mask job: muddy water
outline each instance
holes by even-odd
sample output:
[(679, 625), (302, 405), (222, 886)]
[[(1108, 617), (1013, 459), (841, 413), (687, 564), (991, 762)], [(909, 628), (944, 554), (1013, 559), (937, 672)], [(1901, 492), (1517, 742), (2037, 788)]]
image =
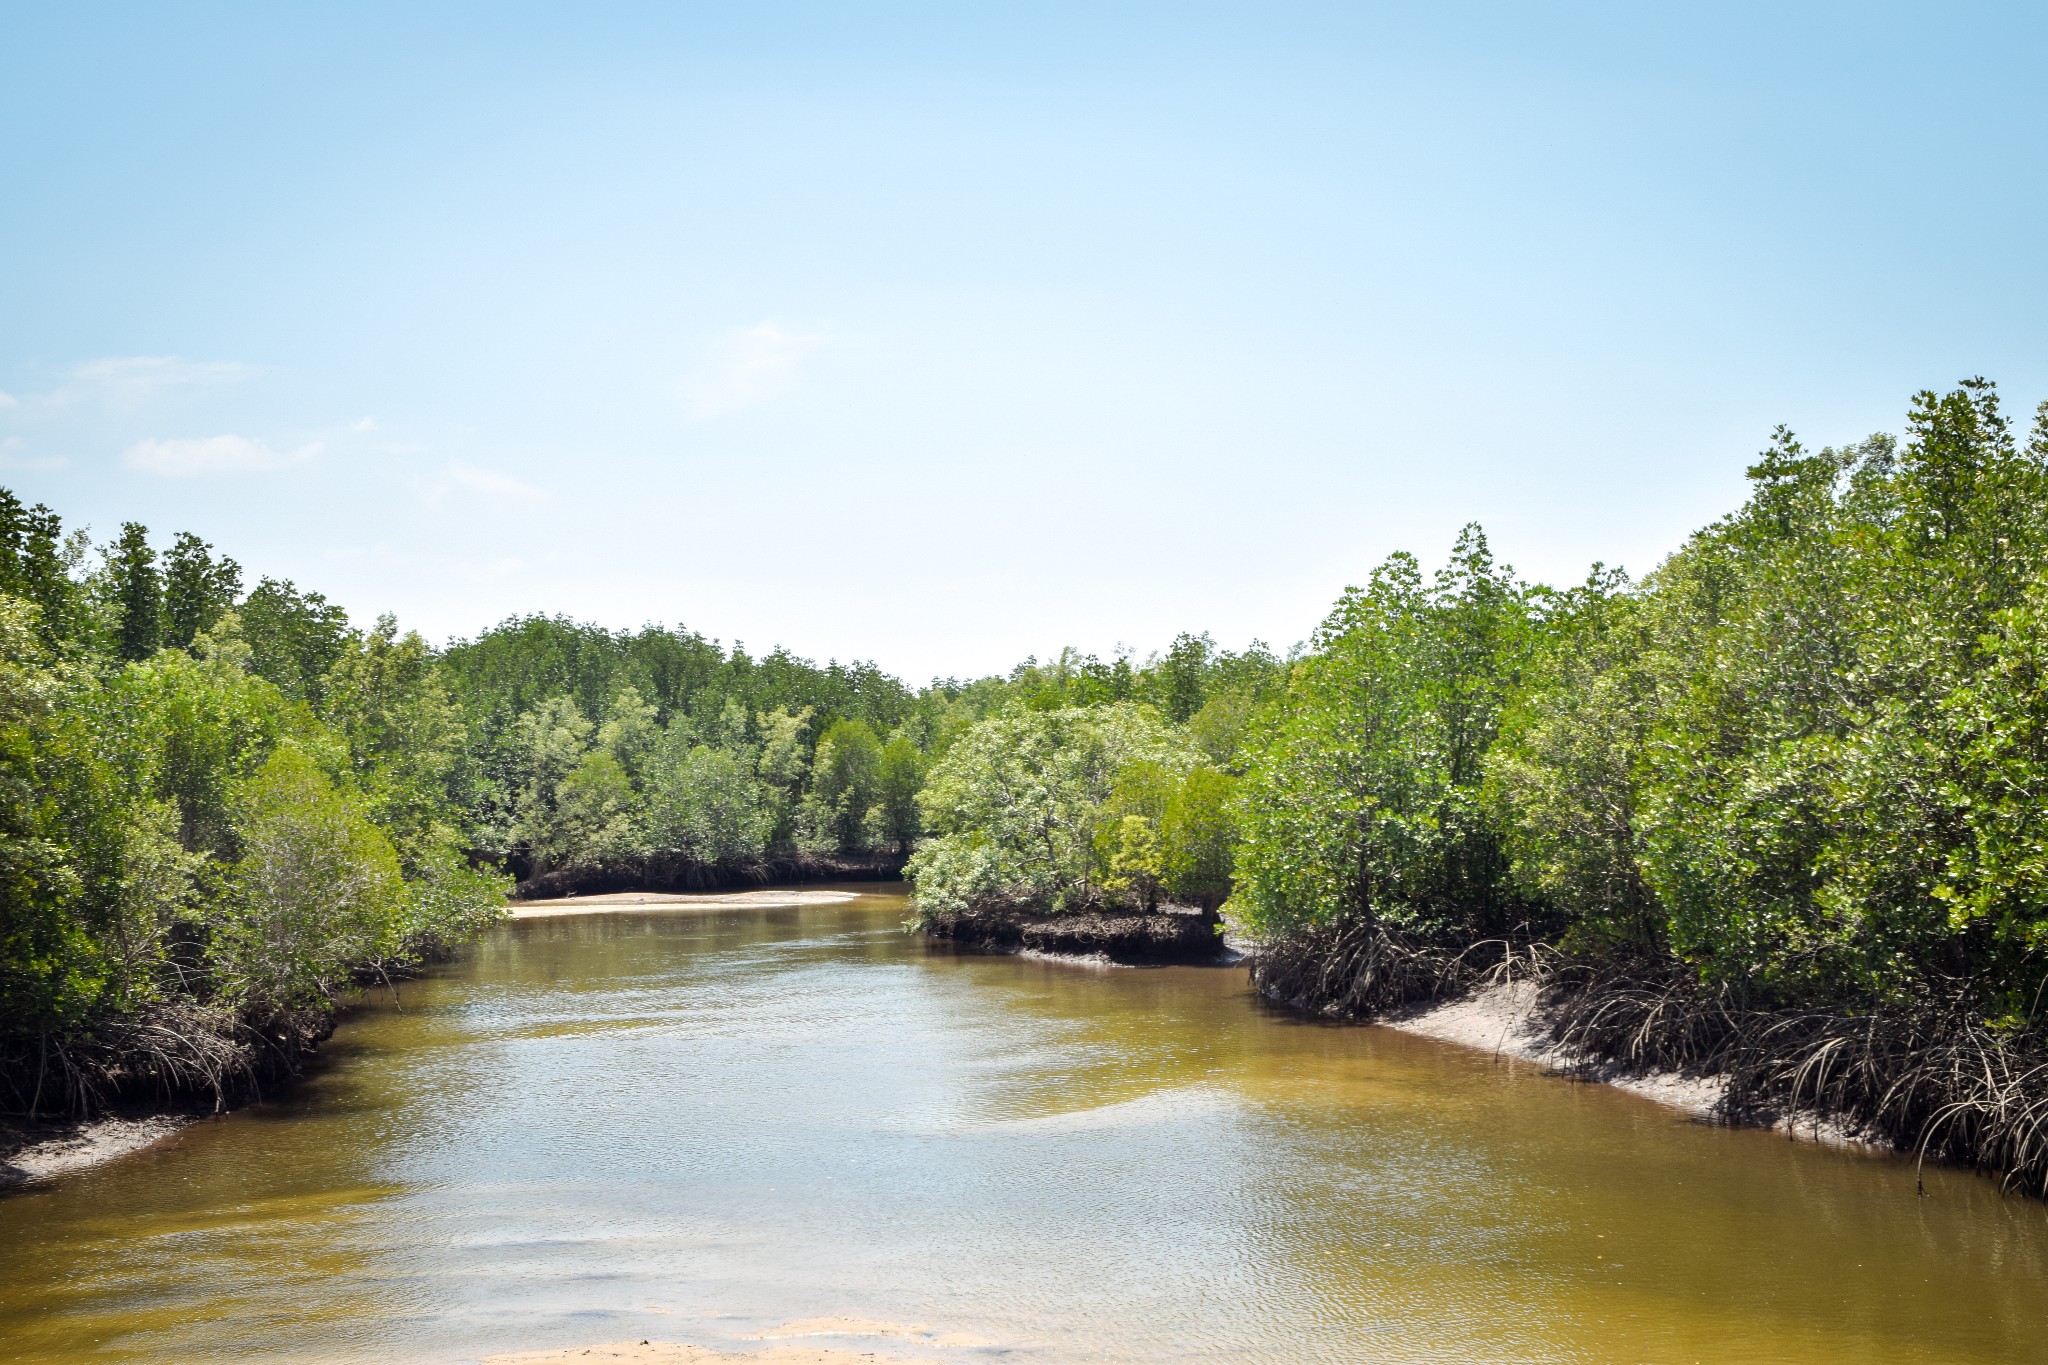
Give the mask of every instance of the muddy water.
[(1260, 1011), (1232, 970), (1109, 970), (934, 953), (899, 932), (900, 895), (838, 905), (541, 919), (504, 925), (458, 966), (348, 1020), (318, 1074), (289, 1098), (189, 1130), (158, 1150), (0, 1203), (0, 1360), (459, 1360), (494, 1351), (647, 1337), (745, 1348), (790, 1320), (847, 1317), (926, 1330), (836, 1343), (918, 1359), (1040, 1361), (2038, 1361), (2048, 1357), (2048, 1209), (1962, 1175), (1936, 1174), (1918, 1199), (1909, 1165), (1696, 1125), (1644, 1101), (1381, 1029), (1321, 1027)]

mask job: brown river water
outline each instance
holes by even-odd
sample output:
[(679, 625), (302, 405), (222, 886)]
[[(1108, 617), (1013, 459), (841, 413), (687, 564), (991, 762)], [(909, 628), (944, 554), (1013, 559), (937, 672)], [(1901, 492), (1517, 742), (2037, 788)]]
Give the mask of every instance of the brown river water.
[(459, 962), (349, 1015), (312, 1076), (286, 1097), (189, 1129), (151, 1151), (0, 1201), (0, 1361), (463, 1360), (494, 1352), (645, 1338), (749, 1349), (792, 1320), (847, 1318), (902, 1325), (892, 1337), (813, 1338), (815, 1344), (941, 1361), (2019, 1362), (2048, 1360), (2048, 1208), (1961, 1172), (1932, 1172), (1918, 1198), (1910, 1162), (1702, 1125), (1636, 1097), (1400, 1032), (1308, 1022), (1261, 1008), (1239, 969), (1111, 969), (940, 952), (901, 932), (902, 891), (868, 889), (857, 901), (795, 908), (641, 911), (518, 921), (494, 930)]

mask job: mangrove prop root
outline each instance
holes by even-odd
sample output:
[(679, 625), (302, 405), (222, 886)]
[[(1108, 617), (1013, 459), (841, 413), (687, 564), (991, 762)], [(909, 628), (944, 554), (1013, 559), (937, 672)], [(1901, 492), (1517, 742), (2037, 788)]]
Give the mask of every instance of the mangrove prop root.
[(1265, 996), (1296, 1008), (1339, 1017), (1366, 1019), (1402, 1005), (1458, 996), (1524, 962), (1527, 954), (1510, 939), (1489, 939), (1459, 947), (1375, 921), (1351, 920), (1283, 936), (1262, 945), (1252, 965), (1253, 985)]
[(195, 1007), (160, 1006), (105, 1021), (65, 1037), (46, 1033), (0, 1043), (0, 1111), (33, 1119), (57, 1117), (87, 1118), (126, 1104), (160, 1107), (207, 1106), (217, 1111), (260, 1092), (263, 1086), (297, 1074), (313, 1047), (332, 1030), (332, 1011), (314, 1006), (253, 1019)]

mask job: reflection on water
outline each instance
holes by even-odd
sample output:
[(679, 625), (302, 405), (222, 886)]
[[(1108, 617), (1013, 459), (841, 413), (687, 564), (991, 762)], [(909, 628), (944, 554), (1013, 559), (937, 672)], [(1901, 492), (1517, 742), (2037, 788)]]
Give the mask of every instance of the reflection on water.
[(547, 918), (503, 926), (461, 963), (346, 1022), (317, 1075), (286, 1099), (189, 1130), (151, 1153), (0, 1203), (0, 1360), (463, 1359), (493, 1351), (648, 1337), (742, 1347), (789, 1319), (848, 1317), (919, 1324), (988, 1346), (885, 1347), (925, 1359), (1059, 1361), (2035, 1361), (2048, 1349), (2048, 1210), (1970, 1176), (1937, 1173), (1920, 1200), (1907, 1164), (1695, 1125), (1644, 1101), (1386, 1030), (1317, 1026), (1258, 1009), (1236, 969), (1105, 970), (934, 952), (897, 930), (905, 908), (894, 890), (836, 906)]

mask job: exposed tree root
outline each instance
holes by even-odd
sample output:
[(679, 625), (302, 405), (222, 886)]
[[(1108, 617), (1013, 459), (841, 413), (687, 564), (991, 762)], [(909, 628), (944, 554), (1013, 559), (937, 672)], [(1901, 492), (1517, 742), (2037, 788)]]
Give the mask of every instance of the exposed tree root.
[(156, 1007), (128, 1016), (102, 1021), (83, 1033), (12, 1038), (0, 1044), (0, 1111), (33, 1119), (57, 1116), (85, 1118), (122, 1106), (207, 1107), (219, 1111), (253, 1096), (264, 1086), (296, 1075), (316, 1045), (332, 1031), (332, 1013), (311, 1007), (252, 1021), (189, 1004)]
[(1501, 974), (1519, 975), (1527, 952), (1509, 937), (1459, 945), (1373, 921), (1353, 920), (1288, 935), (1262, 944), (1250, 968), (1254, 985), (1265, 997), (1297, 1009), (1345, 1018), (1369, 1019), (1391, 1009), (1421, 1001), (1454, 998)]

